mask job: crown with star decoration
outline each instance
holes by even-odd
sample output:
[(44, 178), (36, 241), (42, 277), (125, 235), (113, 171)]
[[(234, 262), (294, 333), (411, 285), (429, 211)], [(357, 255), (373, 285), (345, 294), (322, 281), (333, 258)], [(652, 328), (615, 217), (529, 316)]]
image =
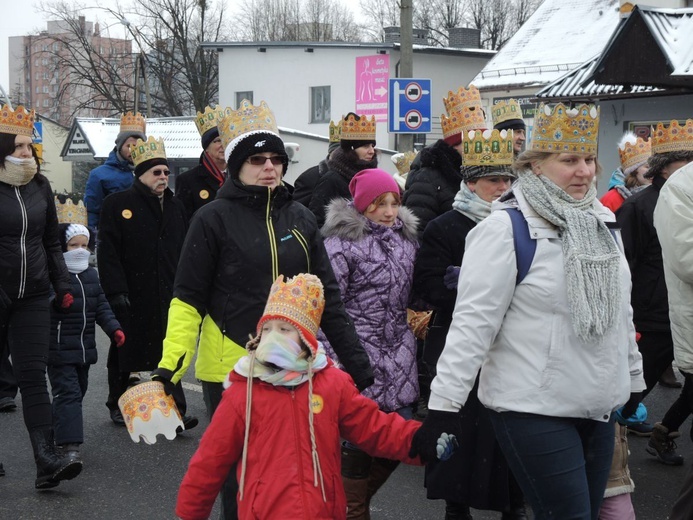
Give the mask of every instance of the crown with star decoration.
[(28, 110), (23, 106), (18, 106), (14, 111), (9, 105), (5, 104), (0, 110), (0, 132), (15, 135), (21, 135), (29, 137), (33, 137), (33, 126), (35, 119), (35, 113), (34, 109)]
[(88, 225), (88, 217), (86, 208), (82, 200), (79, 200), (76, 205), (70, 198), (66, 198), (65, 202), (61, 203), (58, 197), (55, 197), (55, 203), (58, 221), (60, 223), (67, 223), (80, 224), (86, 226)]
[(658, 154), (679, 151), (693, 151), (693, 119), (688, 119), (682, 127), (677, 120), (672, 120), (667, 127), (662, 121), (658, 123), (652, 134), (651, 141), (652, 154)]
[(165, 147), (163, 139), (156, 139), (150, 135), (146, 142), (138, 138), (135, 144), (130, 146), (132, 156), (132, 160), (135, 166), (152, 159), (166, 159)]
[(599, 122), (600, 116), (599, 108), (594, 105), (582, 104), (574, 108), (570, 108), (560, 103), (552, 107), (542, 103), (536, 112), (529, 150), (553, 153), (597, 154)]

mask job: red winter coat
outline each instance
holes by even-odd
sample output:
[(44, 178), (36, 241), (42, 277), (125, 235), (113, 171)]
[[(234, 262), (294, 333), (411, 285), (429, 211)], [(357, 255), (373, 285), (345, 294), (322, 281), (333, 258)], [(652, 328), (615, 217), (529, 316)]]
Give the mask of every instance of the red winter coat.
[[(313, 385), (314, 429), (327, 501), (323, 501), (320, 485), (314, 487), (308, 408), (308, 384), (304, 383), (293, 389), (270, 385), (256, 379), (253, 384), (252, 409), (243, 500), (238, 499), (239, 519), (331, 520), (346, 519), (346, 501), (341, 478), (340, 436), (374, 456), (398, 460), (412, 464), (420, 464), (419, 459), (408, 458), (411, 439), (421, 423), (403, 420), (399, 415), (382, 413), (375, 402), (359, 394), (351, 376), (331, 365), (314, 375)], [(230, 378), (232, 385), (224, 392), (222, 400), (192, 459), (179, 491), (176, 513), (182, 520), (207, 519), (211, 513), (214, 502), (232, 465), (238, 462), (237, 475), (240, 482), (242, 452), (245, 426), (246, 378), (232, 372)]]

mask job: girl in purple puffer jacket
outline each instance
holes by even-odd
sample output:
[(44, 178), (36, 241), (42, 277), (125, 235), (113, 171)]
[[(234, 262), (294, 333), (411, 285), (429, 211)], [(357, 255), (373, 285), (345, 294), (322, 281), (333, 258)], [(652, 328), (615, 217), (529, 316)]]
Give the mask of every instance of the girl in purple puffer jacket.
[[(407, 419), (411, 418), (411, 406), (418, 398), (418, 378), (416, 362), (416, 340), (407, 323), (407, 310), (412, 282), (414, 261), (418, 245), (416, 232), (418, 220), (407, 208), (401, 207), (399, 187), (391, 174), (379, 169), (366, 169), (356, 174), (348, 185), (354, 201), (335, 199), (328, 205), (325, 224), (322, 229), (325, 245), (338, 281), (346, 309), (354, 322), (357, 333), (368, 354), (374, 371), (375, 383), (362, 393), (374, 400), (385, 412), (396, 412)], [(342, 474), (347, 500), (348, 511), (347, 518), (354, 519), (367, 516), (370, 499), (395, 469), (398, 462), (381, 459), (373, 459), (352, 445), (346, 444), (342, 448)], [(327, 351), (334, 358), (330, 345), (321, 337)]]

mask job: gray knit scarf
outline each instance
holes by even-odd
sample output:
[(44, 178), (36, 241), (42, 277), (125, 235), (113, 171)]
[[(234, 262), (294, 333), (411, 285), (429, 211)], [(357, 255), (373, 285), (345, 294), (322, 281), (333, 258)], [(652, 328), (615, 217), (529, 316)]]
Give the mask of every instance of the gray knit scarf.
[(452, 205), (453, 209), (461, 213), (477, 223), (485, 219), (491, 213), (491, 203), (485, 201), (479, 197), (476, 193), (472, 192), (464, 181), (460, 184), (460, 189), (456, 195)]
[(530, 206), (542, 217), (559, 228), (561, 232), (567, 290), (574, 332), (584, 342), (600, 338), (616, 323), (622, 304), (619, 272), (620, 252), (616, 243), (605, 223), (600, 220), (592, 207), (596, 194), (596, 189), (593, 185), (582, 200), (573, 198), (546, 177), (528, 171), (521, 174), (520, 180), (522, 192)]

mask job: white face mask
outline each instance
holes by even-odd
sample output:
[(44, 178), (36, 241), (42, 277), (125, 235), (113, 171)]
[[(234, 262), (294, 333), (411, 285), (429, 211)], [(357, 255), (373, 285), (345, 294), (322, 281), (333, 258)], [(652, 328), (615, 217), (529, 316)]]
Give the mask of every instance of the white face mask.
[(81, 248), (68, 251), (63, 253), (66, 265), (69, 272), (75, 274), (80, 273), (87, 269), (90, 255), (90, 251), (86, 249)]

